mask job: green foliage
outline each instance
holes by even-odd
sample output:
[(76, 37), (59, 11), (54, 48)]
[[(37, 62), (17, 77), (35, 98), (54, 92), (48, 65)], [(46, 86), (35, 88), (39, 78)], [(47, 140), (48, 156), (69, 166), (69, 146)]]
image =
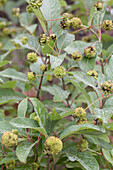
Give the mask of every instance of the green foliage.
[[(1, 169), (30, 170), (38, 169), (53, 170), (54, 168), (59, 169), (86, 170), (97, 170), (102, 169), (111, 170), (113, 165), (112, 133), (113, 129), (113, 106), (112, 102), (113, 98), (113, 44), (112, 31), (113, 27), (111, 11), (113, 10), (113, 3), (109, 0), (103, 0), (103, 3), (96, 0), (73, 0), (69, 1), (65, 0), (16, 0), (0, 1), (0, 107), (0, 134), (1, 142), (0, 163)], [(16, 136), (16, 142), (12, 145), (14, 136)], [(18, 132), (16, 135), (14, 132)]]

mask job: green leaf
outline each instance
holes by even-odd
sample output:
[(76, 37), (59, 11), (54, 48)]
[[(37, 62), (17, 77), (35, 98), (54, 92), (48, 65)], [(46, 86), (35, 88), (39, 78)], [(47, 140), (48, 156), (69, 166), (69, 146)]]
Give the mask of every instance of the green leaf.
[(4, 120), (5, 121), (0, 121), (0, 133), (3, 133), (7, 131), (13, 131), (11, 130), (15, 128), (14, 127), (6, 121)]
[[(60, 5), (59, 0), (43, 0), (43, 4), (41, 8), (41, 10), (43, 15), (46, 20), (51, 20), (61, 18), (60, 14), (60, 10), (61, 6)], [(61, 27), (59, 25), (59, 20), (55, 20), (53, 21), (48, 21), (48, 28), (51, 29), (51, 33), (52, 33)], [(57, 32), (56, 33), (57, 35)]]
[(4, 164), (11, 161), (16, 160), (17, 160), (17, 157), (15, 155), (11, 155), (6, 157), (5, 157), (0, 161), (0, 165), (3, 164)]
[[(46, 35), (47, 32), (46, 25), (45, 21), (46, 23), (46, 21), (42, 13), (39, 9), (34, 9), (34, 12), (41, 25), (43, 30)], [(30, 1), (28, 0), (25, 1), (29, 4)]]
[(31, 98), (29, 99), (33, 105), (35, 111), (37, 116), (38, 116), (39, 121), (39, 125), (42, 127), (45, 127), (47, 118), (48, 118), (48, 112), (45, 107), (38, 99), (34, 98)]
[[(90, 105), (91, 103), (91, 98), (90, 97), (84, 88), (81, 87), (80, 84), (75, 81), (70, 79), (69, 82), (70, 82), (75, 86), (76, 86), (77, 89), (82, 93), (86, 100), (87, 103), (87, 100)], [(68, 81), (68, 80), (67, 79), (67, 81)]]
[[(19, 44), (20, 46), (21, 44), (21, 47), (36, 51), (39, 47), (39, 45), (37, 41), (37, 38), (31, 35), (27, 34), (20, 34), (16, 36), (12, 41), (14, 41), (14, 42)], [(28, 38), (28, 43), (25, 45), (23, 45), (21, 41), (22, 37), (24, 37), (24, 36)]]
[(27, 158), (29, 155), (30, 151), (32, 148), (37, 142), (36, 140), (36, 142), (32, 144), (31, 142), (26, 141), (21, 143), (17, 146), (16, 150), (16, 154), (20, 162), (25, 163), (27, 163)]
[(108, 162), (110, 162), (113, 166), (113, 159), (109, 151), (103, 148), (102, 147), (102, 151), (104, 155), (104, 156)]
[(47, 134), (44, 128), (43, 127), (39, 127), (37, 122), (36, 121), (32, 119), (26, 118), (20, 117), (22, 118), (15, 118), (10, 121), (10, 124), (16, 127), (21, 128), (25, 128), (34, 129), (38, 131), (46, 136), (47, 136)]
[(63, 34), (58, 37), (57, 42), (57, 46), (59, 50), (62, 50), (66, 48), (71, 42), (75, 40), (75, 36), (72, 34), (70, 34), (66, 32), (67, 33), (64, 32)]
[(66, 55), (66, 54), (66, 53), (59, 56), (55, 57), (57, 56), (50, 55), (50, 60), (52, 70), (53, 69), (56, 67), (61, 65), (64, 60), (64, 59)]
[(6, 103), (13, 101), (18, 101), (22, 100), (25, 96), (22, 94), (11, 89), (4, 89), (6, 88), (2, 89), (1, 87), (0, 92), (0, 105)]
[(62, 118), (68, 116), (73, 115), (74, 114), (74, 110), (71, 109), (65, 112), (61, 112), (60, 115)]
[(50, 54), (53, 52), (54, 52), (54, 42), (51, 40), (50, 39), (46, 45), (41, 47), (41, 52), (42, 50), (43, 55)]
[(2, 61), (0, 61), (0, 67), (2, 67), (7, 64), (11, 64), (11, 62), (6, 60)]
[(92, 87), (93, 89), (98, 90), (96, 87), (95, 85), (94, 87), (94, 82), (95, 80), (91, 77), (84, 73), (80, 71), (75, 71), (77, 72), (73, 72), (73, 75), (76, 80), (77, 78), (77, 80), (82, 82), (87, 85)]
[(2, 84), (0, 84), (0, 88), (12, 88), (13, 89), (16, 85), (16, 81), (8, 81)]
[[(103, 133), (107, 132), (106, 131), (104, 128), (96, 126), (97, 125), (89, 124), (81, 124), (79, 125), (73, 125), (67, 128), (61, 133), (60, 138), (63, 139), (63, 138), (72, 134), (76, 134), (80, 131), (85, 130), (88, 130), (88, 129), (91, 130), (93, 131), (91, 132), (95, 131), (99, 131)], [(84, 135), (85, 133), (85, 131), (84, 131)]]
[(109, 130), (113, 130), (113, 122), (109, 123), (108, 123), (105, 125), (103, 127)]
[(67, 2), (64, 0), (59, 0), (61, 7), (67, 7)]
[[(66, 151), (69, 153), (66, 153), (67, 156), (70, 161), (75, 162), (73, 161), (77, 161), (87, 170), (99, 170), (99, 166), (97, 161), (96, 160), (91, 154), (87, 152), (83, 152), (81, 153), (77, 151), (70, 151), (71, 152)], [(72, 149), (74, 150), (74, 148)]]
[(10, 78), (17, 80), (23, 81), (26, 82), (28, 81), (27, 76), (23, 73), (19, 72), (14, 69), (8, 68), (9, 69), (5, 69), (5, 70), (0, 72), (0, 76)]
[(97, 11), (95, 7), (92, 7), (90, 11), (89, 19), (88, 26), (91, 26), (92, 24), (93, 19), (96, 11)]
[(68, 45), (70, 46), (67, 46), (64, 50), (69, 54), (71, 54), (76, 51), (80, 51), (82, 55), (84, 53), (84, 49), (87, 47), (92, 45), (94, 43), (89, 43), (81, 41), (73, 41), (73, 42)]
[(26, 111), (27, 113), (28, 103), (28, 99), (26, 98), (24, 99), (19, 103), (18, 108), (18, 117), (25, 117)]
[(3, 61), (8, 55), (9, 54), (17, 48), (13, 47), (13, 49), (11, 49), (5, 53), (1, 55), (0, 56), (0, 61)]
[(62, 90), (62, 88), (55, 85), (51, 86), (42, 87), (43, 92), (44, 91), (46, 91), (53, 95), (54, 95), (54, 97), (53, 101), (56, 102), (60, 102), (66, 99), (67, 97), (68, 99), (68, 97), (70, 93), (70, 92)]
[(49, 119), (52, 120), (60, 120), (61, 118), (61, 116), (57, 113), (55, 108), (53, 108), (52, 112), (49, 112)]
[(20, 13), (20, 18), (19, 22), (20, 20), (20, 25), (23, 27), (32, 34), (32, 32), (33, 34), (37, 26), (37, 24), (31, 24), (31, 21), (33, 21), (35, 16), (33, 13), (29, 13), (31, 14), (25, 12), (21, 14)]
[(112, 70), (113, 62), (113, 54), (109, 60), (109, 62), (108, 62), (106, 67), (105, 68), (105, 72), (107, 79), (108, 80), (109, 80), (113, 81), (113, 68)]
[(45, 21), (46, 23), (46, 21), (43, 15), (40, 10), (36, 9), (34, 9), (34, 13), (35, 13), (41, 25), (43, 30), (44, 30), (45, 33), (47, 33), (46, 25)]
[(95, 116), (103, 121), (103, 123), (106, 123), (104, 124), (108, 123), (108, 121), (111, 117), (113, 113), (113, 107), (109, 107), (111, 108), (102, 108), (104, 109), (95, 108)]
[(83, 57), (82, 56), (82, 60), (80, 61), (80, 65), (81, 71), (82, 69), (85, 73), (86, 72), (90, 70), (93, 70), (95, 66), (96, 58), (96, 57), (88, 59), (89, 58)]

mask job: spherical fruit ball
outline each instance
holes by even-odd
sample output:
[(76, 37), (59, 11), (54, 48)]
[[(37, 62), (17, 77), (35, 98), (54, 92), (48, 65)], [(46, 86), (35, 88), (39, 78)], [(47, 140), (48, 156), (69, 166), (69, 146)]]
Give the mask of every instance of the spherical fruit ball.
[(63, 147), (63, 144), (61, 140), (59, 138), (52, 136), (48, 138), (47, 138), (44, 145), (45, 147), (45, 153), (52, 155), (58, 155), (59, 151), (60, 153)]
[(54, 74), (56, 78), (61, 78), (65, 77), (66, 73), (65, 69), (63, 68), (65, 67), (59, 66), (54, 69)]
[(46, 71), (47, 66), (44, 64), (40, 66), (40, 70), (42, 71)]
[(69, 29), (70, 25), (70, 20), (61, 20), (60, 23), (60, 27), (65, 30)]
[(39, 44), (42, 46), (46, 45), (48, 39), (46, 35), (47, 34), (44, 34), (40, 35), (40, 36), (38, 40)]
[(103, 24), (102, 25), (104, 30), (109, 31), (113, 28), (113, 25), (112, 20), (104, 20)]
[(90, 46), (84, 49), (84, 54), (86, 58), (91, 58), (95, 57), (96, 53), (96, 48), (94, 46)]
[(103, 3), (101, 2), (96, 2), (94, 5), (97, 9), (99, 12), (102, 8), (103, 10)]
[(54, 43), (56, 40), (56, 35), (55, 34), (51, 34), (50, 37), (50, 41), (51, 39)]
[(37, 76), (34, 72), (28, 72), (27, 75), (27, 77), (29, 81), (33, 81), (36, 80)]
[(80, 28), (81, 24), (82, 24), (81, 19), (77, 17), (73, 17), (71, 20), (71, 25), (73, 29)]
[(80, 52), (76, 51), (72, 54), (72, 58), (77, 61), (78, 61), (82, 59), (82, 56)]
[(101, 90), (103, 90), (104, 94), (108, 95), (109, 94), (113, 92), (113, 83), (111, 83), (110, 79), (109, 81), (103, 82), (100, 84)]
[(27, 58), (29, 62), (34, 63), (38, 62), (37, 61), (37, 54), (33, 52), (31, 52), (27, 54)]
[(82, 107), (79, 107), (75, 109), (74, 113), (75, 117), (79, 118), (80, 119), (85, 117), (86, 116), (86, 112), (85, 111)]
[(92, 77), (97, 80), (98, 76), (98, 73), (94, 70), (90, 70), (87, 72), (87, 76), (88, 75)]
[(28, 38), (24, 36), (25, 37), (22, 37), (21, 41), (23, 45), (27, 44), (28, 42)]
[(16, 146), (18, 143), (18, 136), (17, 135), (12, 133), (13, 132), (8, 131), (6, 132), (2, 135), (2, 144), (8, 148)]

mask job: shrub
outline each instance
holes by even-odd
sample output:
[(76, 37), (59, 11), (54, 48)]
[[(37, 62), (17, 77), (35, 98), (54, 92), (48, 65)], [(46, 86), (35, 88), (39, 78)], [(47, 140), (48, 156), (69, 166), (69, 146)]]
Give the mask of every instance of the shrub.
[(87, 170), (112, 169), (113, 163), (113, 141), (112, 136), (113, 124), (112, 120), (113, 116), (113, 106), (112, 102), (113, 98), (113, 71), (112, 67), (113, 59), (113, 23), (111, 19), (111, 12), (113, 9), (113, 2), (109, 0), (98, 1), (94, 0), (86, 1), (78, 0), (74, 1), (68, 6), (65, 0), (26, 0), (26, 2), (22, 0), (15, 1), (11, 0), (0, 0), (0, 78), (0, 124), (1, 142), (0, 163), (1, 169), (10, 169), (21, 170), (25, 169), (34, 170), (41, 170), (45, 169), (50, 170), (57, 169)]

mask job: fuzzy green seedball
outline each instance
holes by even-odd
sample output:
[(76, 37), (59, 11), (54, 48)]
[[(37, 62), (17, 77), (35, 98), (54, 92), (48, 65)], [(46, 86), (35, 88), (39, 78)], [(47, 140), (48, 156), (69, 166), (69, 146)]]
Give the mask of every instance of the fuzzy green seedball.
[(21, 41), (23, 45), (27, 44), (28, 43), (28, 39), (25, 35), (24, 37), (22, 37)]
[(35, 8), (36, 9), (40, 8), (42, 6), (43, 2), (43, 0), (31, 0), (30, 3), (31, 7)]
[(85, 139), (81, 139), (80, 141), (76, 143), (76, 147), (78, 151), (83, 152), (85, 152), (88, 148), (88, 141)]
[(69, 29), (70, 25), (70, 20), (61, 20), (60, 23), (60, 27), (65, 30)]
[(87, 76), (88, 75), (92, 77), (97, 80), (98, 76), (98, 73), (94, 70), (90, 70), (87, 72)]
[(72, 58), (77, 61), (78, 61), (82, 59), (82, 56), (80, 52), (76, 51), (72, 54)]
[(29, 62), (34, 63), (38, 62), (37, 61), (37, 54), (33, 52), (31, 52), (27, 54), (27, 58)]
[(104, 20), (103, 24), (102, 25), (104, 30), (109, 31), (113, 28), (113, 25), (112, 20)]
[(113, 82), (112, 84), (110, 80), (105, 82), (104, 82), (100, 84), (101, 89), (104, 93), (105, 94), (107, 95), (113, 92)]
[(15, 160), (11, 160), (7, 162), (6, 163), (6, 168), (10, 170), (11, 170), (15, 169), (16, 165), (16, 161)]
[(38, 40), (38, 41), (41, 46), (43, 46), (47, 43), (48, 39), (49, 38), (45, 35), (47, 34), (44, 34), (40, 35), (40, 36)]
[(97, 9), (99, 12), (102, 8), (103, 10), (103, 3), (101, 2), (96, 2), (94, 5)]
[(56, 40), (56, 35), (55, 34), (51, 34), (50, 37), (50, 41), (51, 39), (54, 43)]
[(65, 69), (63, 68), (65, 67), (59, 66), (54, 69), (54, 74), (56, 78), (61, 78), (65, 77), (66, 73)]
[(18, 136), (15, 134), (9, 131), (5, 132), (2, 136), (2, 144), (6, 147), (8, 148), (16, 146), (18, 143)]
[(55, 156), (53, 155), (58, 155), (59, 151), (60, 153), (63, 147), (63, 144), (61, 140), (59, 138), (52, 136), (48, 138), (47, 138), (44, 145), (45, 147), (45, 154), (49, 154)]
[(15, 17), (19, 17), (20, 12), (20, 8), (13, 8), (12, 11), (12, 15)]
[(77, 107), (79, 108), (76, 108), (74, 112), (74, 116), (80, 119), (85, 117), (86, 116), (86, 112), (85, 111), (82, 107)]
[(71, 20), (71, 25), (73, 29), (80, 28), (81, 24), (82, 24), (81, 19), (77, 17), (73, 17)]
[(96, 53), (96, 48), (94, 46), (90, 46), (84, 49), (84, 54), (86, 58), (91, 58), (95, 57)]
[(36, 80), (37, 76), (34, 72), (28, 72), (27, 75), (27, 77), (29, 81), (33, 81)]
[(18, 135), (19, 132), (17, 131), (19, 130), (13, 129), (12, 128), (12, 133)]
[(40, 66), (40, 70), (42, 71), (46, 71), (47, 67), (44, 63), (43, 65)]

